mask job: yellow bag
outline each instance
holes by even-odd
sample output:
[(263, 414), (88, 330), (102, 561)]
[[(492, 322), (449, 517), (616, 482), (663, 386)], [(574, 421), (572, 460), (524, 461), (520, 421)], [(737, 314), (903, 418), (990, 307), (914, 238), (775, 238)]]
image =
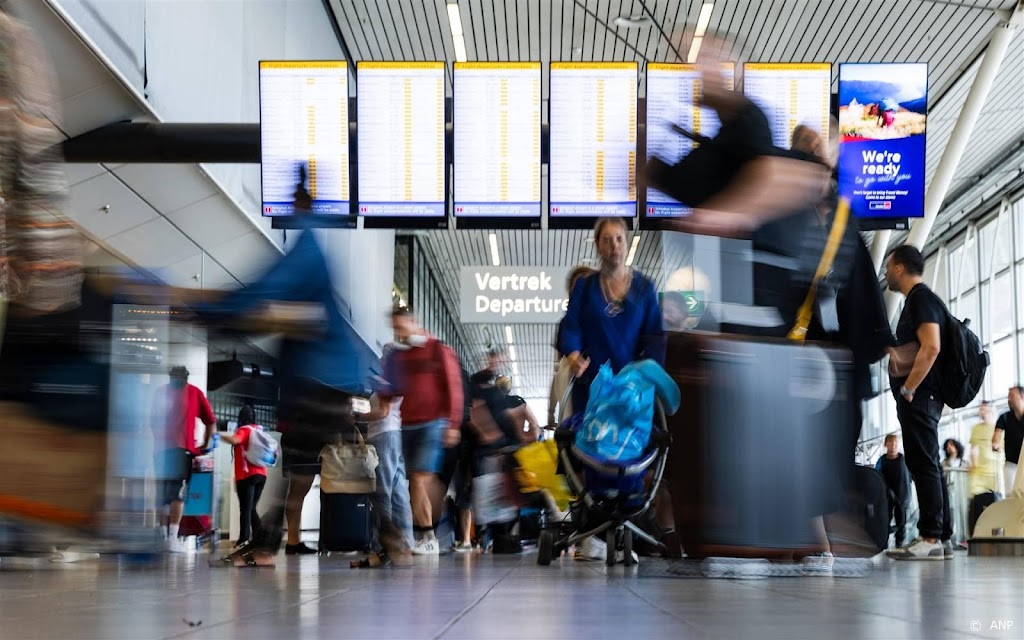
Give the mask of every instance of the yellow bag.
[(515, 458), (521, 468), (522, 472), (517, 474), (520, 485), (520, 490), (527, 493), (544, 489), (551, 494), (560, 510), (565, 511), (572, 497), (564, 477), (556, 473), (558, 458), (557, 443), (552, 439), (536, 442), (521, 448), (514, 453)]

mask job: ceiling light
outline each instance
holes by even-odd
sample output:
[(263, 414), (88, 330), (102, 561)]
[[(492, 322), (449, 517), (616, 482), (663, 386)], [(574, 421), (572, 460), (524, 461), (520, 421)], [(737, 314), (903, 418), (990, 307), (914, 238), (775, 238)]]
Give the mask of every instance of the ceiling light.
[(489, 241), (493, 266), (500, 266), (500, 258), (496, 234), (492, 233), (489, 236)]
[(516, 362), (517, 358), (516, 350), (514, 345), (509, 345), (507, 351), (509, 358), (512, 362)]
[(505, 328), (506, 342), (510, 345), (514, 343), (512, 327), (510, 325), (506, 325)]
[(464, 62), (468, 59), (466, 49), (464, 34), (459, 6), (457, 2), (449, 2), (447, 5), (450, 29), (452, 37), (455, 54), (455, 58), (457, 62)]
[(628, 29), (638, 29), (651, 26), (652, 23), (649, 17), (642, 15), (622, 16), (618, 17), (613, 20), (613, 24), (618, 27)]
[(514, 377), (518, 378), (520, 375), (519, 367), (517, 362), (513, 361), (511, 365), (512, 372)]
[(626, 262), (625, 261), (626, 266), (631, 266), (634, 260), (635, 256), (640, 240), (640, 235), (638, 232), (633, 238), (630, 250), (627, 257)]
[(696, 62), (702, 43), (703, 37), (694, 37), (689, 50), (687, 58), (687, 63), (692, 64)]
[(714, 6), (714, 2), (707, 2), (703, 4), (698, 17), (695, 33), (695, 37), (699, 38), (703, 38), (709, 25)]

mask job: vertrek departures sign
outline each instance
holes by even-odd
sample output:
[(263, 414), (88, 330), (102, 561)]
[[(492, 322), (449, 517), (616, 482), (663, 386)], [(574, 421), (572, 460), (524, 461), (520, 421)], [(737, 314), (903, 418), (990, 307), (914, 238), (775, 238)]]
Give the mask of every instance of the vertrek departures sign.
[(461, 297), (460, 314), (462, 323), (557, 323), (563, 316), (568, 306), (568, 296), (565, 290), (569, 269), (564, 267), (461, 267)]

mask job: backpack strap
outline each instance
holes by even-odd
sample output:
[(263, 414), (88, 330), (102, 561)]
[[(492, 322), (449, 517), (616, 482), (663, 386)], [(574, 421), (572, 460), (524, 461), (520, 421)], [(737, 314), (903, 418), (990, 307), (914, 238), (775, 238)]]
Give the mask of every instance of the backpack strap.
[(787, 337), (801, 343), (805, 341), (808, 330), (813, 314), (813, 307), (820, 281), (832, 270), (835, 258), (845, 233), (849, 218), (850, 208), (849, 200), (845, 198), (840, 198), (826, 243), (810, 287), (799, 309), (796, 322)]

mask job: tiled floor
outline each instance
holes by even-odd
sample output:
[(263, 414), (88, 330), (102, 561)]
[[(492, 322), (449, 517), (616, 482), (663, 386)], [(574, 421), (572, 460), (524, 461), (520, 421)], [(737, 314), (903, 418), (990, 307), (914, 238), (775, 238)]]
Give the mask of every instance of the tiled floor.
[(542, 569), (529, 553), (519, 556), (450, 555), (435, 559), (420, 558), (413, 569), (350, 570), (347, 557), (282, 557), (274, 569), (207, 568), (205, 555), (171, 556), (159, 567), (141, 569), (106, 560), (60, 565), (45, 562), (0, 561), (0, 639), (91, 638), (113, 639), (184, 638), (303, 640), (317, 638), (514, 640), (596, 638), (787, 638), (1024, 638), (1024, 560), (969, 558), (964, 554), (949, 562), (902, 563), (882, 562), (865, 578), (806, 577), (747, 580), (658, 578), (667, 563), (647, 559), (642, 571), (562, 560)]

